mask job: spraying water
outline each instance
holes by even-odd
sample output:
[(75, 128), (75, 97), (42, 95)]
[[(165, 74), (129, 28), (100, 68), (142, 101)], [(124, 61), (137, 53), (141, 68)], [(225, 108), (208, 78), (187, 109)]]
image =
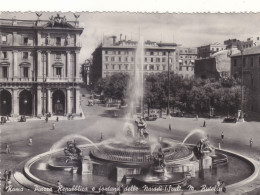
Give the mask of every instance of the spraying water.
[(54, 144), (52, 146), (50, 150), (53, 150), (64, 147), (64, 145), (67, 141), (71, 141), (76, 139), (80, 139), (88, 142), (92, 145), (98, 149), (99, 149), (97, 145), (88, 138), (81, 135), (77, 135), (72, 134), (68, 135), (64, 137), (60, 140)]
[(188, 138), (195, 134), (198, 134), (204, 137), (205, 137), (205, 132), (203, 130), (199, 129), (195, 129), (191, 131), (185, 138), (182, 143), (182, 145), (185, 143)]

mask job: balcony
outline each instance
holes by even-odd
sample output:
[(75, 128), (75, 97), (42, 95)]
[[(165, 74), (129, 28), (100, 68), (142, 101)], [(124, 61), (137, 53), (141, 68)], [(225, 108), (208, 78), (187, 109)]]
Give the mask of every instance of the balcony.
[(76, 78), (66, 77), (47, 77), (45, 80), (45, 82), (82, 82), (82, 78), (80, 77)]

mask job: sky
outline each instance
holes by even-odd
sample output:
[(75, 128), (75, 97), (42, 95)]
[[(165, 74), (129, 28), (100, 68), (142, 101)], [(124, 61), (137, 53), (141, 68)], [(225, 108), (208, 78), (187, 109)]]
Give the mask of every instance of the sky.
[[(101, 42), (103, 36), (109, 36), (116, 35), (118, 40), (121, 33), (124, 39), (127, 35), (127, 39), (138, 40), (139, 31), (144, 38), (144, 40), (149, 40), (159, 42), (173, 42), (186, 47), (196, 47), (217, 42), (222, 43), (228, 39), (236, 38), (241, 40), (245, 40), (250, 37), (255, 36), (260, 36), (260, 30), (259, 25), (260, 17), (260, 13), (240, 14), (235, 13), (231, 14), (196, 14), (144, 13), (133, 13), (125, 12), (121, 13), (103, 12), (81, 12), (79, 18), (80, 24), (84, 26), (84, 30), (80, 38), (82, 43), (82, 48), (80, 54), (80, 62), (83, 63), (86, 59), (90, 58), (93, 51)], [(0, 18), (11, 18), (15, 16), (17, 19), (30, 20), (38, 19), (37, 18), (36, 14), (31, 12), (0, 12)], [(57, 12), (43, 12), (41, 19), (44, 20), (48, 20), (51, 15), (56, 15)], [(60, 17), (66, 15), (67, 20), (75, 20), (72, 12), (67, 12), (65, 13), (60, 13)]]

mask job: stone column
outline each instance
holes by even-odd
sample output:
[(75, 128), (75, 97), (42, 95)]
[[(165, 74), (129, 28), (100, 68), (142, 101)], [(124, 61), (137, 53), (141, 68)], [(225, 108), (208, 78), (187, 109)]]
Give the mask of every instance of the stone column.
[(50, 61), (51, 56), (51, 52), (49, 51), (48, 50), (46, 54), (47, 60), (47, 78), (51, 78), (52, 77), (51, 60)]
[(42, 56), (41, 51), (37, 51), (37, 73), (38, 71), (37, 75), (37, 79), (38, 81), (42, 81), (43, 77), (43, 69), (41, 61), (42, 62), (41, 60)]
[(79, 46), (79, 34), (77, 33), (75, 37), (75, 46)]
[(41, 36), (40, 32), (37, 32), (37, 43), (36, 43), (39, 47), (42, 43), (41, 42)]
[(75, 54), (76, 54), (75, 59), (75, 73), (76, 71), (75, 76), (76, 80), (79, 80), (80, 67), (79, 60), (79, 51), (76, 51)]
[(18, 51), (13, 51), (13, 76), (14, 80), (17, 80), (18, 78), (18, 70), (17, 55)]
[(13, 46), (17, 46), (18, 45), (17, 38), (17, 32), (13, 32), (13, 40), (12, 44)]
[(13, 115), (15, 116), (19, 115), (19, 105), (18, 90), (17, 89), (13, 89), (12, 95), (13, 99), (12, 101)]
[(37, 89), (37, 116), (42, 116), (42, 92), (40, 87), (38, 88)]
[(79, 88), (76, 88), (76, 98), (75, 96), (76, 100), (76, 113), (80, 114), (79, 113), (81, 112), (80, 107), (80, 92)]
[(52, 104), (51, 91), (50, 89), (47, 89), (47, 96), (48, 108), (48, 112), (51, 113), (52, 113)]
[(67, 89), (67, 114), (72, 113), (71, 106), (71, 89)]
[(66, 68), (67, 72), (66, 70), (66, 76), (68, 79), (68, 80), (72, 79), (70, 78), (72, 74), (71, 67), (71, 62), (70, 61), (71, 59), (70, 56), (71, 58), (70, 54), (71, 55), (69, 51), (67, 51), (66, 54)]

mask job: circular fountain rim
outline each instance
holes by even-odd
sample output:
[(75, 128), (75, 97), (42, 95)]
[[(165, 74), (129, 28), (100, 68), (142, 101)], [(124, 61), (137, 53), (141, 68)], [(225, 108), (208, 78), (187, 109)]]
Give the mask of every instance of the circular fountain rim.
[[(30, 180), (33, 182), (42, 186), (49, 187), (56, 187), (56, 185), (38, 178), (31, 173), (30, 170), (31, 167), (34, 163), (47, 156), (53, 154), (63, 151), (62, 147), (61, 149), (57, 149), (53, 150), (43, 153), (37, 155), (31, 158), (27, 161), (26, 162), (23, 168), (25, 176)], [(219, 149), (215, 150), (219, 151), (238, 157), (243, 160), (250, 164), (253, 173), (248, 177), (243, 180), (240, 181), (233, 184), (227, 185), (226, 187), (228, 190), (237, 189), (237, 188), (245, 185), (252, 181), (257, 177), (259, 173), (259, 169), (257, 163), (252, 159), (234, 152), (227, 150)], [(82, 144), (84, 145), (80, 145), (77, 147), (84, 148), (89, 147), (92, 145), (90, 144)], [(202, 191), (195, 191), (193, 192), (186, 192), (187, 194), (202, 193)], [(19, 181), (19, 178), (15, 178), (21, 185), (23, 181)], [(185, 144), (187, 145), (194, 146), (194, 144)], [(148, 194), (150, 193), (146, 193), (144, 194)]]

